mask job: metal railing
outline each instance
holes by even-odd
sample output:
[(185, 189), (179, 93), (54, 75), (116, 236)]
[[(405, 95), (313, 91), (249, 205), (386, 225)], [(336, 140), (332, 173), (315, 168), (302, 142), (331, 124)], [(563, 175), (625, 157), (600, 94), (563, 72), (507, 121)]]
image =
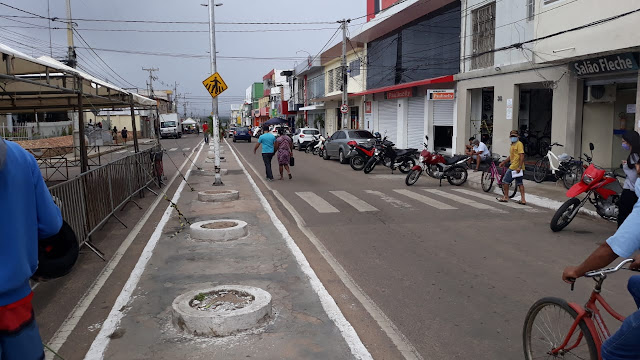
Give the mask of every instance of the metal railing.
[(101, 227), (112, 217), (116, 218), (122, 225), (127, 227), (116, 215), (116, 211), (122, 208), (130, 201), (134, 202), (133, 197), (154, 182), (154, 165), (151, 159), (151, 153), (161, 149), (158, 145), (146, 150), (120, 159), (81, 174), (74, 178), (48, 188), (61, 210), (63, 218), (74, 230), (81, 246), (86, 245), (103, 259), (103, 254), (91, 243), (90, 238), (93, 233)]

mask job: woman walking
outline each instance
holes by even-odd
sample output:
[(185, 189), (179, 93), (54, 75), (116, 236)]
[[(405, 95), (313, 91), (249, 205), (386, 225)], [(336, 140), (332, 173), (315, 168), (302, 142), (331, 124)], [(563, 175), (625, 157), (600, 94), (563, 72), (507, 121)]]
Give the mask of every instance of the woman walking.
[(628, 131), (622, 135), (622, 148), (630, 152), (627, 158), (626, 163), (622, 165), (626, 178), (623, 187), (623, 191), (618, 202), (619, 210), (617, 221), (619, 228), (631, 212), (638, 199), (634, 191), (635, 183), (638, 177), (637, 169), (640, 169), (640, 134), (635, 131)]
[(289, 165), (292, 152), (292, 145), (293, 143), (290, 137), (285, 135), (284, 128), (280, 127), (278, 131), (279, 136), (276, 141), (275, 148), (277, 153), (277, 157), (279, 166), (280, 179), (278, 180), (283, 180), (283, 167), (287, 171), (289, 179), (293, 179), (292, 178)]

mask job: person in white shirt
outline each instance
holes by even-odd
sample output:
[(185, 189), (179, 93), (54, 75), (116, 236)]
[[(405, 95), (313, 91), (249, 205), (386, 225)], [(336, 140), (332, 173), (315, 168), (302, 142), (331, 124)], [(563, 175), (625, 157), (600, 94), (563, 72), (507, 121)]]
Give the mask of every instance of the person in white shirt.
[(490, 152), (487, 146), (482, 142), (477, 139), (474, 139), (473, 144), (473, 150), (471, 154), (472, 159), (476, 161), (476, 167), (474, 171), (479, 171), (479, 167), (481, 162), (486, 160), (490, 157)]

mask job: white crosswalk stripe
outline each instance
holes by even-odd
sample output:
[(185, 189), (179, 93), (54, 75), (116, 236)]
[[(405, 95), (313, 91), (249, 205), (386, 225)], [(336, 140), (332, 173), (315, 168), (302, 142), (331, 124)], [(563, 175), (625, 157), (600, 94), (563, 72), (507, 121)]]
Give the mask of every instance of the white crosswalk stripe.
[(397, 208), (412, 209), (414, 208), (411, 205), (393, 197), (387, 195), (381, 192), (372, 190), (365, 190), (366, 193), (377, 196), (382, 200)]
[(320, 213), (336, 213), (340, 211), (325, 200), (319, 196), (312, 192), (296, 192), (296, 194), (310, 205)]
[(423, 203), (430, 206), (443, 210), (454, 210), (458, 208), (449, 205), (445, 203), (439, 201), (417, 193), (408, 190), (402, 189), (395, 189), (393, 191)]
[(175, 151), (178, 149), (176, 148), (172, 148), (167, 151)]
[(473, 200), (449, 193), (440, 190), (434, 189), (423, 189), (423, 190), (436, 195), (441, 196), (454, 201), (464, 204), (464, 205), (479, 209), (488, 210), (499, 213), (505, 213), (505, 211), (496, 208), (487, 204), (481, 203)]
[(189, 151), (190, 149), (188, 146), (187, 148), (183, 148), (182, 151)]
[(378, 211), (378, 209), (364, 201), (349, 193), (345, 191), (329, 191), (334, 195), (343, 200), (347, 203), (352, 206), (357, 210), (361, 212)]
[(115, 153), (119, 154), (125, 153), (129, 150), (122, 150)]
[(466, 189), (452, 189), (455, 191), (471, 196), (485, 200), (489, 201), (494, 202), (499, 205), (526, 211), (529, 212), (539, 212), (538, 210), (532, 207), (528, 206), (524, 206), (511, 201), (507, 202), (499, 202), (496, 200), (496, 196), (490, 195), (486, 193), (483, 193)]

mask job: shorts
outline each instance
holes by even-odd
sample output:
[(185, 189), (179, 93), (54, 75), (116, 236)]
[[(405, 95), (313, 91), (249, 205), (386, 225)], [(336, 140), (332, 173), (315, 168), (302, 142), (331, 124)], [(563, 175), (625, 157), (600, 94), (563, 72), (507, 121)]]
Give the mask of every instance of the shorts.
[[(511, 184), (512, 183), (514, 179), (512, 176), (512, 170), (508, 168), (504, 176), (503, 177), (502, 182), (505, 183)], [(516, 184), (517, 185), (523, 185), (523, 176), (521, 176), (515, 178)]]
[(31, 323), (16, 333), (11, 335), (0, 335), (0, 360), (35, 360), (44, 359), (44, 350), (41, 338), (34, 318)]
[[(481, 162), (482, 161), (486, 161), (489, 157), (489, 155), (480, 155)], [(478, 158), (478, 155), (472, 155), (472, 157), (474, 160)]]

